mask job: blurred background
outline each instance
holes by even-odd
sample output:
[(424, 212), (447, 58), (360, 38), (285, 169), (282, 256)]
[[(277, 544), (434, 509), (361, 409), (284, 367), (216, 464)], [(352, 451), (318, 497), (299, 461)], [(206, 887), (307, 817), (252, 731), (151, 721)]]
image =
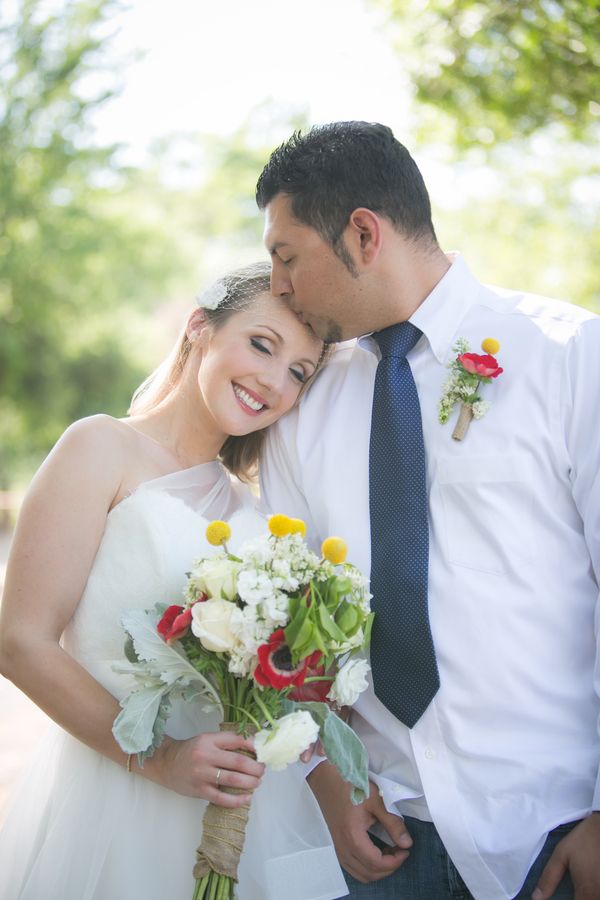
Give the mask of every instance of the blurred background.
[[(254, 184), (270, 151), (294, 130), (337, 119), (362, 119), (387, 123), (415, 155), (430, 189), (438, 238), (444, 248), (461, 250), (481, 280), (567, 299), (600, 312), (600, 154), (600, 16), (596, 2), (436, 0), (179, 0), (120, 3), (109, 0), (0, 0), (0, 583), (20, 497), (33, 472), (69, 421), (97, 412), (124, 415), (133, 389), (165, 354), (199, 291), (223, 270), (265, 255), (261, 242), (262, 218), (254, 204)], [(38, 734), (44, 718), (10, 685), (0, 678), (0, 812), (9, 787)]]

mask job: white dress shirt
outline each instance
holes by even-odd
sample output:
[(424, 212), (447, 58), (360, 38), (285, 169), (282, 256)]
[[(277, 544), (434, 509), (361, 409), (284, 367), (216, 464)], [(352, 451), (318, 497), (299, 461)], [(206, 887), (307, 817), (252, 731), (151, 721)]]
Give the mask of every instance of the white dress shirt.
[[(412, 730), (400, 723), (368, 689), (357, 702), (352, 724), (368, 748), (371, 768), (389, 810), (433, 822), (467, 886), (478, 900), (503, 900), (517, 893), (549, 830), (600, 808), (599, 765), (600, 665), (598, 661), (600, 546), (600, 318), (581, 308), (540, 297), (484, 287), (473, 277), (462, 258), (454, 256), (452, 266), (410, 319), (424, 334), (408, 357), (419, 393), (427, 461), (430, 524), (429, 611), (442, 687)], [(370, 420), (378, 350), (371, 336), (340, 346), (300, 404), (270, 432), (261, 471), (264, 508), (306, 519), (309, 540), (316, 546), (329, 534), (343, 535), (349, 545), (348, 560), (370, 572), (369, 469)], [(476, 354), (486, 336), (500, 340), (497, 358), (505, 372), (481, 389), (481, 396), (493, 405), (483, 418), (472, 421), (464, 442), (451, 439), (458, 408), (447, 425), (438, 422), (438, 404), (455, 340), (465, 337)]]

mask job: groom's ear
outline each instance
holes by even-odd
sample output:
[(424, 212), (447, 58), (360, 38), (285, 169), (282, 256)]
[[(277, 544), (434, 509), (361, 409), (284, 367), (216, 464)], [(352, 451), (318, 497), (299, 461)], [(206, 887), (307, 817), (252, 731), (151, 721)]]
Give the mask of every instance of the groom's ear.
[(361, 207), (354, 210), (350, 215), (346, 231), (347, 235), (347, 240), (355, 254), (364, 266), (372, 264), (380, 253), (383, 235), (381, 221), (377, 214), (366, 208)]

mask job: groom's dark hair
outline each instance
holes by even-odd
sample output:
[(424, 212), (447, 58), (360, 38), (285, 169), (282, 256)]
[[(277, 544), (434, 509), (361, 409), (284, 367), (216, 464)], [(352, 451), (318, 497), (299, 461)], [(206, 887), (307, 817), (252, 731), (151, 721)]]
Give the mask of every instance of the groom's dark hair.
[(376, 123), (349, 121), (315, 126), (307, 133), (296, 132), (272, 153), (258, 180), (255, 198), (260, 209), (264, 209), (278, 193), (290, 195), (292, 212), (296, 220), (312, 227), (327, 241), (346, 263), (342, 235), (353, 209), (365, 207), (388, 218), (397, 230), (409, 239), (437, 244), (431, 217), (431, 205), (423, 177), (407, 149), (395, 138), (390, 128)]

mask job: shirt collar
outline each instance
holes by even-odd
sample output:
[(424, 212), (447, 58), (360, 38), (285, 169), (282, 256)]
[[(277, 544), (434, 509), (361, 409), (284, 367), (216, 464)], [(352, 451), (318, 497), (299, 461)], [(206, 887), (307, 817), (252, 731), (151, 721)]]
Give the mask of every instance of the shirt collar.
[[(474, 303), (479, 284), (470, 271), (465, 261), (458, 253), (452, 252), (446, 254), (451, 263), (450, 267), (438, 283), (408, 320), (421, 330), (426, 337), (435, 356), (441, 364), (445, 364), (457, 331), (463, 319)], [(372, 351), (376, 346), (370, 335), (365, 335), (359, 339), (359, 345)]]

